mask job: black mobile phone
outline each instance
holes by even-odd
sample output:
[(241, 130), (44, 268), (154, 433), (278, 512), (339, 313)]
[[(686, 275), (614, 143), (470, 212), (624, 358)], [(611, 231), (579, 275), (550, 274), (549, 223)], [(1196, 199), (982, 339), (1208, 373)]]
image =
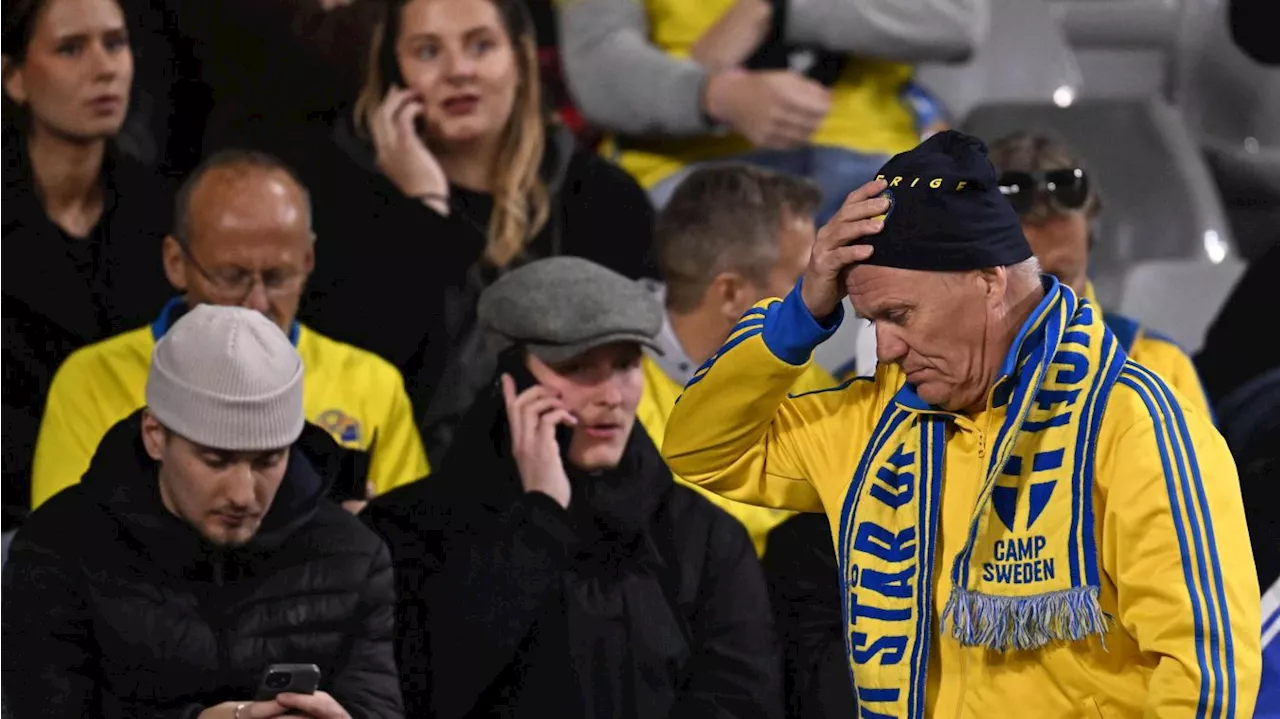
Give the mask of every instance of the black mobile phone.
[[(517, 395), (538, 384), (536, 379), (526, 365), (523, 351), (516, 349), (510, 349), (505, 351), (500, 355), (498, 364), (500, 371), (495, 387), (500, 399), (502, 397), (501, 374), (505, 373), (511, 375), (514, 381)], [(565, 459), (573, 437), (573, 428), (560, 423), (556, 428), (556, 438), (560, 448), (561, 457)]]
[(264, 671), (253, 701), (268, 701), (283, 693), (314, 694), (318, 687), (320, 679), (320, 668), (314, 664), (271, 664)]
[[(398, 87), (403, 88), (407, 87), (400, 69), (399, 61), (396, 52), (396, 42), (384, 42), (379, 62), (382, 75), (387, 80), (389, 88)], [(415, 121), (415, 128), (420, 138), (426, 138), (426, 118), (419, 116)], [(398, 4), (393, 2), (386, 2), (390, 19), (392, 14), (399, 12)], [(398, 23), (387, 23), (386, 27), (398, 27)]]

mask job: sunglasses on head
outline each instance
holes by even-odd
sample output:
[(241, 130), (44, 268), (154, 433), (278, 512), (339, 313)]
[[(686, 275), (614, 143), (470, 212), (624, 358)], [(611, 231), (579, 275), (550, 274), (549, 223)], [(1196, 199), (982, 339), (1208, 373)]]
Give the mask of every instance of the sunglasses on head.
[(1000, 191), (1019, 214), (1029, 213), (1041, 197), (1046, 197), (1050, 205), (1059, 210), (1078, 210), (1084, 206), (1089, 196), (1089, 184), (1087, 174), (1081, 168), (1072, 168), (1039, 172), (1006, 172), (1001, 175), (998, 182)]

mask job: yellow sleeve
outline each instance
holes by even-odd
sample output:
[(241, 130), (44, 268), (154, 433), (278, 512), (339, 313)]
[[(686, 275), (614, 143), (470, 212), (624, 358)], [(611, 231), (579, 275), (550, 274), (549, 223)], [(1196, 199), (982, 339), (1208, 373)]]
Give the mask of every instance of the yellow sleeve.
[(1170, 386), (1176, 390), (1189, 405), (1206, 417), (1213, 418), (1207, 397), (1192, 361), (1180, 347), (1172, 342), (1153, 335), (1145, 330), (1133, 347), (1132, 358), (1153, 371)]
[(103, 427), (91, 395), (91, 385), (80, 378), (78, 357), (73, 354), (56, 373), (51, 383), (36, 443), (32, 469), (31, 504), (33, 510), (64, 489), (77, 483), (88, 469), (99, 442), (110, 427)]
[(662, 451), (676, 475), (726, 498), (754, 505), (808, 512), (823, 512), (822, 495), (835, 496), (837, 485), (847, 484), (847, 472), (870, 436), (877, 397), (877, 383), (865, 379), (810, 393), (794, 394), (789, 392), (810, 365), (813, 349), (834, 332), (842, 317), (841, 309), (823, 325), (811, 317), (796, 288), (785, 300), (769, 299), (746, 312), (724, 345), (693, 376), (670, 415)]
[(378, 425), (368, 479), (374, 484), (376, 495), (381, 495), (397, 487), (420, 479), (428, 474), (429, 468), (425, 451), (411, 408), (411, 404), (400, 373), (392, 368), (388, 381), (391, 403)]
[(1098, 458), (1102, 511), (1103, 567), (1117, 588), (1118, 620), (1154, 663), (1144, 715), (1151, 718), (1207, 716), (1251, 718), (1260, 679), (1260, 596), (1236, 469), (1226, 444), (1205, 415), (1184, 411), (1166, 385), (1148, 370), (1132, 362), (1122, 374), (1108, 407)]

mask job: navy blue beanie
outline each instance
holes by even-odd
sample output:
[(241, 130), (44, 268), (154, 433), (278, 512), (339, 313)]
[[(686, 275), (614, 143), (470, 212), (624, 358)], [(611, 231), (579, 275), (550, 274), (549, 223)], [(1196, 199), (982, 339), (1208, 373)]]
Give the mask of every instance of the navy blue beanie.
[(891, 158), (876, 175), (889, 183), (884, 195), (891, 200), (882, 232), (860, 240), (876, 248), (865, 264), (930, 271), (963, 271), (1016, 264), (1033, 256), (1014, 209), (999, 190), (995, 169), (987, 158), (987, 149), (980, 139), (950, 130), (935, 134), (915, 148)]

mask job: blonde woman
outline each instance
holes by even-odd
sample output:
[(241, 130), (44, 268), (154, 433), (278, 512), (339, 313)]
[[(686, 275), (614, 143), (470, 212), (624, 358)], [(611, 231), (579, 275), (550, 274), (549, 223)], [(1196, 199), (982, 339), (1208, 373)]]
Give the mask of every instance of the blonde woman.
[(341, 256), (324, 262), (302, 316), (322, 331), (378, 352), (399, 366), (406, 377), (434, 467), (439, 462), (457, 419), (492, 373), (495, 356), (474, 330), (474, 304), (481, 290), (508, 269), (540, 257), (564, 254), (585, 257), (630, 277), (651, 276), (649, 257), (652, 214), (646, 195), (624, 172), (592, 154), (577, 149), (566, 129), (547, 125), (541, 96), (532, 23), (520, 0), (391, 0), (373, 34), (364, 87), (347, 122), (339, 120), (335, 136), (344, 164), (326, 162), (324, 149), (310, 144), (291, 157), (314, 192), (319, 253)]

